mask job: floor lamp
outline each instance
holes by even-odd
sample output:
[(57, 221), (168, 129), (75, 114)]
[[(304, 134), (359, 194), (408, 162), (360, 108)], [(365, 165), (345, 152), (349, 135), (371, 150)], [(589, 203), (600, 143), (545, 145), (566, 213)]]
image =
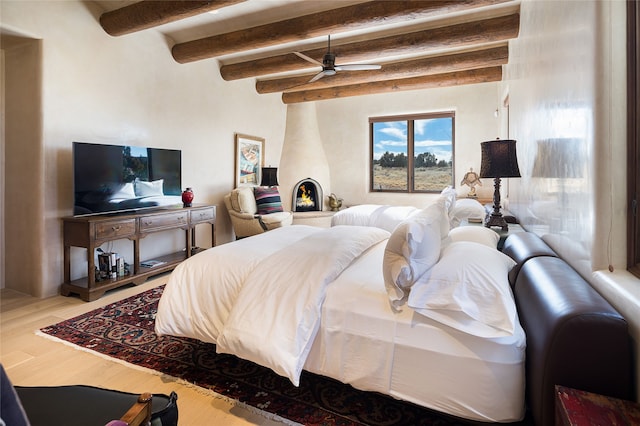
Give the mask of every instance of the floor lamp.
[(516, 151), (516, 140), (503, 140), (497, 139), (491, 141), (481, 142), (481, 150), (482, 156), (481, 165), (480, 178), (494, 178), (493, 212), (486, 217), (485, 224), (486, 227), (500, 227), (504, 231), (508, 231), (508, 225), (501, 212), (500, 198), (500, 188), (501, 178), (520, 177), (520, 173), (517, 160)]

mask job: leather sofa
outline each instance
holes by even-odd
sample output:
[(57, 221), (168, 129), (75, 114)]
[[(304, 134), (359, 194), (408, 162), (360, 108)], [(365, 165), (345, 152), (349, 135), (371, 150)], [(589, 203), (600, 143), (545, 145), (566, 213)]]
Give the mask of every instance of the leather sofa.
[(531, 233), (517, 233), (508, 237), (502, 251), (518, 262), (510, 276), (520, 320), (527, 337), (526, 360), (526, 398), (529, 409), (537, 425), (553, 425), (555, 416), (555, 386), (559, 385), (622, 399), (635, 400), (634, 379), (634, 365), (631, 339), (626, 320), (570, 266), (563, 260), (539, 237)]

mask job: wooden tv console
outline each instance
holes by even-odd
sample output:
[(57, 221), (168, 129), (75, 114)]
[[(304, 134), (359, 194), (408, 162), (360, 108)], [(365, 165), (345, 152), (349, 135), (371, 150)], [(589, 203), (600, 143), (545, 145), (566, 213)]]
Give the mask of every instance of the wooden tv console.
[[(108, 290), (132, 283), (138, 285), (146, 281), (148, 277), (171, 270), (184, 260), (192, 255), (195, 247), (195, 225), (209, 223), (212, 228), (212, 246), (215, 246), (215, 229), (216, 207), (209, 205), (195, 205), (187, 208), (180, 207), (148, 211), (132, 214), (121, 214), (63, 218), (64, 264), (64, 282), (61, 287), (61, 295), (78, 294), (84, 301), (93, 301), (100, 297)], [(95, 250), (104, 243), (122, 239), (130, 239), (133, 244), (133, 262), (130, 262), (130, 274), (112, 279), (96, 280)], [(153, 258), (166, 263), (150, 268), (141, 266), (139, 240), (152, 233), (180, 229), (185, 231), (185, 250), (161, 256), (156, 256)], [(87, 248), (87, 277), (71, 281), (70, 250), (72, 246)]]

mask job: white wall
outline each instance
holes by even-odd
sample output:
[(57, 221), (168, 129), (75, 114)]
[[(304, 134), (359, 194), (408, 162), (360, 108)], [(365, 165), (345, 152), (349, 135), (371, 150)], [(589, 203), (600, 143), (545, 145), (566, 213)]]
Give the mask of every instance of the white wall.
[[(42, 297), (57, 294), (63, 278), (61, 226), (60, 217), (72, 214), (72, 192), (71, 145), (73, 141), (128, 144), (182, 149), (183, 159), (183, 185), (193, 187), (196, 197), (194, 202), (216, 204), (218, 208), (218, 235), (220, 243), (231, 240), (230, 224), (221, 197), (234, 187), (234, 132), (258, 136), (266, 138), (265, 162), (276, 164), (280, 157), (286, 110), (278, 95), (257, 96), (251, 81), (224, 82), (219, 75), (217, 60), (212, 60), (183, 65), (173, 61), (170, 52), (171, 42), (154, 31), (145, 31), (120, 37), (111, 37), (103, 31), (98, 22), (101, 11), (95, 4), (76, 1), (1, 1), (0, 16), (3, 33), (8, 29), (42, 40), (42, 143), (44, 154), (43, 191), (29, 195), (44, 200), (44, 231), (38, 232), (36, 244), (31, 244), (27, 252), (21, 250), (20, 256), (43, 264), (43, 282), (34, 284), (39, 290), (33, 291), (29, 283), (7, 282), (7, 286)], [(183, 238), (172, 236), (165, 238), (158, 235), (145, 238), (141, 244), (151, 256), (174, 251), (169, 245), (182, 243)], [(85, 251), (75, 248), (72, 252), (73, 260), (72, 279), (86, 274)], [(210, 232), (203, 226), (198, 231), (198, 244), (207, 247), (210, 243)], [(131, 244), (124, 242), (113, 249), (124, 253)], [(16, 138), (7, 138), (7, 147), (22, 143)], [(23, 227), (26, 233), (32, 232), (25, 223), (11, 223), (16, 227)], [(5, 250), (10, 252), (15, 241), (5, 241)], [(17, 162), (18, 157), (6, 155), (7, 163)]]
[[(521, 25), (519, 38), (510, 44), (510, 59), (505, 86), (510, 98), (511, 127), (514, 138), (519, 141), (519, 160), (522, 179), (512, 180), (510, 205), (527, 229), (539, 234), (625, 316), (636, 344), (636, 360), (640, 350), (640, 281), (626, 271), (626, 70), (626, 24), (625, 1), (523, 1), (521, 8)], [(572, 150), (573, 156), (568, 163), (583, 173), (566, 178), (536, 177), (535, 166), (539, 142), (556, 138), (571, 138), (580, 141)], [(561, 171), (565, 164), (557, 157), (546, 155), (546, 165)], [(640, 364), (637, 364), (635, 383), (640, 384)]]
[[(455, 133), (454, 184), (460, 194), (467, 195), (468, 187), (460, 187), (460, 182), (470, 167), (479, 172), (480, 168), (480, 142), (506, 136), (500, 134), (500, 120), (493, 114), (500, 104), (499, 83), (484, 83), (475, 85), (402, 92), (323, 101), (317, 103), (318, 122), (331, 172), (332, 192), (344, 199), (343, 205), (374, 203), (423, 206), (436, 198), (438, 194), (398, 194), (369, 192), (370, 150), (368, 118), (373, 117), (445, 111), (455, 111)], [(483, 186), (478, 188), (478, 197), (492, 199), (493, 183), (486, 179)]]

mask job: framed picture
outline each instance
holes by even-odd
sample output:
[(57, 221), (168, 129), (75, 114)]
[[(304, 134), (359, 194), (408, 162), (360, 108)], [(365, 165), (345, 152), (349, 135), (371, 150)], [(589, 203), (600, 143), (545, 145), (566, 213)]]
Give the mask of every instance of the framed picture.
[(261, 169), (264, 165), (264, 147), (265, 139), (258, 137), (235, 133), (235, 181), (236, 187), (245, 186), (256, 186), (260, 184), (261, 180)]

